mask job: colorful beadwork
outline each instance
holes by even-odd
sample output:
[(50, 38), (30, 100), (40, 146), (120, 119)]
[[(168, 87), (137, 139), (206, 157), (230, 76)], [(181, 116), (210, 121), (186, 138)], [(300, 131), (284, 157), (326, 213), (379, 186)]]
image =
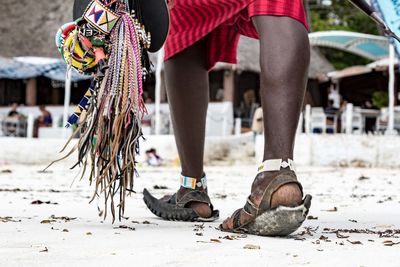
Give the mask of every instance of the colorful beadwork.
[(207, 185), (206, 176), (202, 177), (198, 183), (197, 180), (198, 179), (191, 177), (181, 175), (181, 186), (186, 188), (195, 190), (197, 188), (201, 188), (206, 189), (207, 187)]
[(119, 18), (119, 15), (118, 15), (107, 8), (99, 1), (97, 0), (93, 0), (89, 5), (84, 15), (84, 18), (93, 26), (100, 31), (104, 33), (109, 34), (117, 22)]
[[(112, 215), (114, 222), (116, 207), (119, 211), (119, 219), (124, 215), (125, 198), (133, 189), (133, 183), (136, 172), (136, 166), (135, 155), (138, 151), (139, 140), (142, 135), (140, 122), (146, 111), (142, 97), (143, 89), (144, 73), (148, 73), (147, 67), (148, 61), (146, 48), (150, 46), (150, 35), (146, 33), (143, 25), (130, 13), (125, 0), (110, 1), (106, 0), (94, 0), (89, 5), (83, 17), (75, 22), (64, 25), (56, 34), (56, 44), (62, 56), (69, 65), (81, 72), (93, 75), (93, 80), (90, 87), (69, 119), (67, 126), (78, 125), (73, 136), (80, 132), (80, 138), (77, 146), (70, 151), (67, 156), (77, 149), (78, 153), (78, 164), (83, 166), (82, 178), (89, 164), (89, 181), (95, 185), (95, 190), (92, 200), (99, 196), (104, 196), (105, 201), (104, 218), (107, 214), (107, 206), (109, 202)], [(118, 195), (119, 203), (114, 199)]]

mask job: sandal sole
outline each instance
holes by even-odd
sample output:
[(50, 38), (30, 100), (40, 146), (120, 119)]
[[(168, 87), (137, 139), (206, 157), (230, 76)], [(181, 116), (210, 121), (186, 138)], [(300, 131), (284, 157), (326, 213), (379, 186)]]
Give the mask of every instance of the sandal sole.
[(279, 206), (275, 209), (267, 211), (261, 214), (251, 222), (243, 226), (238, 229), (229, 230), (221, 228), (223, 227), (220, 224), (220, 230), (230, 232), (237, 232), (255, 235), (264, 236), (286, 236), (296, 231), (302, 224), (305, 221), (311, 205), (311, 195), (306, 195), (302, 205), (295, 207), (289, 207)]
[(219, 217), (219, 211), (217, 210), (213, 211), (211, 218), (204, 218), (200, 217), (191, 209), (178, 207), (159, 200), (152, 196), (148, 190), (144, 188), (143, 195), (143, 199), (146, 205), (153, 214), (166, 220), (174, 221), (197, 222), (211, 222), (217, 220)]

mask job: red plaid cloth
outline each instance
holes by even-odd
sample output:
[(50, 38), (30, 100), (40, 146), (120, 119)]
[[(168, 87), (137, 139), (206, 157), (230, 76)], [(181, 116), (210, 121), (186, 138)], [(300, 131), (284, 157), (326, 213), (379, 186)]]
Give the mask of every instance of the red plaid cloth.
[(207, 68), (210, 69), (218, 62), (236, 63), (236, 52), (240, 34), (254, 38), (258, 38), (257, 32), (251, 21), (251, 17), (258, 15), (286, 16), (297, 20), (307, 26), (302, 0), (173, 0), (169, 2), (171, 22), (170, 31), (165, 47), (165, 60), (167, 60), (204, 37), (206, 37), (208, 55)]

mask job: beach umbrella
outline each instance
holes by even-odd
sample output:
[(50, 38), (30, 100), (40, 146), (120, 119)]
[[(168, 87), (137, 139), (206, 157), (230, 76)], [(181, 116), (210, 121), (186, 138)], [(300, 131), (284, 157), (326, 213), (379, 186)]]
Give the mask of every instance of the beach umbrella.
[[(391, 134), (394, 133), (394, 96), (395, 74), (394, 70), (395, 60), (395, 48), (391, 40), (391, 36), (386, 37), (345, 31), (327, 31), (323, 32), (318, 32), (310, 33), (309, 36), (311, 45), (338, 49), (364, 57), (373, 60), (382, 60), (389, 57), (389, 62), (388, 66), (389, 74), (388, 93), (389, 97), (388, 116), (388, 123), (387, 134)], [(329, 75), (338, 76), (343, 75), (347, 72), (351, 71), (355, 71), (360, 73), (364, 73), (372, 71), (372, 67), (367, 66), (363, 67), (355, 67), (342, 71), (333, 72)]]

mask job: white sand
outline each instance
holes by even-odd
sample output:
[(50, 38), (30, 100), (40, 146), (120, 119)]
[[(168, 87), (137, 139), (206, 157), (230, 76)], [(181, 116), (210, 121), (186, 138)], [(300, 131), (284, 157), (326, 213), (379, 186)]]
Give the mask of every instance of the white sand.
[[(306, 220), (304, 227), (319, 228), (311, 235), (298, 236), (306, 240), (295, 240), (295, 236), (287, 238), (269, 238), (253, 236), (242, 237), (237, 240), (220, 239), (228, 234), (215, 229), (221, 221), (233, 211), (244, 204), (255, 170), (255, 166), (211, 167), (206, 168), (209, 179), (210, 193), (215, 205), (222, 212), (219, 222), (205, 224), (203, 230), (191, 223), (161, 221), (148, 211), (143, 202), (141, 193), (134, 194), (127, 203), (126, 215), (129, 219), (112, 225), (109, 218), (103, 222), (97, 215), (96, 204), (87, 204), (92, 191), (86, 180), (70, 185), (76, 171), (69, 171), (67, 166), (61, 164), (52, 168), (52, 173), (37, 173), (41, 166), (24, 166), (16, 165), (0, 166), (0, 170), (10, 169), (13, 173), (0, 173), (0, 266), (168, 266), (289, 266), (298, 265), (321, 266), (400, 266), (400, 245), (384, 246), (383, 241), (400, 242), (399, 235), (381, 238), (376, 234), (341, 233), (348, 238), (338, 238), (332, 233), (324, 233), (324, 228), (363, 229), (378, 231), (400, 229), (400, 171), (376, 169), (303, 168), (297, 171), (306, 191), (314, 196), (311, 214), (319, 220)], [(145, 186), (158, 196), (174, 191), (177, 187), (178, 168), (142, 168), (141, 177), (136, 180), (136, 190), (140, 193)], [(42, 220), (48, 219), (51, 215), (77, 218), (68, 222), (58, 219), (50, 224), (41, 224)], [(59, 204), (30, 205), (33, 200), (51, 201)], [(152, 185), (165, 185), (170, 189), (154, 190)], [(122, 225), (134, 227), (134, 231), (127, 229), (113, 229)], [(259, 246), (256, 250), (243, 249), (248, 244)], [(352, 244), (348, 241), (361, 241), (362, 244)], [(370, 179), (358, 180), (362, 174)], [(322, 234), (329, 241), (319, 240)], [(6, 220), (7, 215), (17, 222)], [(338, 207), (336, 212), (326, 211)], [(15, 192), (6, 191), (15, 189), (23, 190)], [(147, 220), (152, 224), (141, 224)], [(221, 242), (211, 242), (212, 238)], [(303, 227), (296, 234), (303, 232)]]

